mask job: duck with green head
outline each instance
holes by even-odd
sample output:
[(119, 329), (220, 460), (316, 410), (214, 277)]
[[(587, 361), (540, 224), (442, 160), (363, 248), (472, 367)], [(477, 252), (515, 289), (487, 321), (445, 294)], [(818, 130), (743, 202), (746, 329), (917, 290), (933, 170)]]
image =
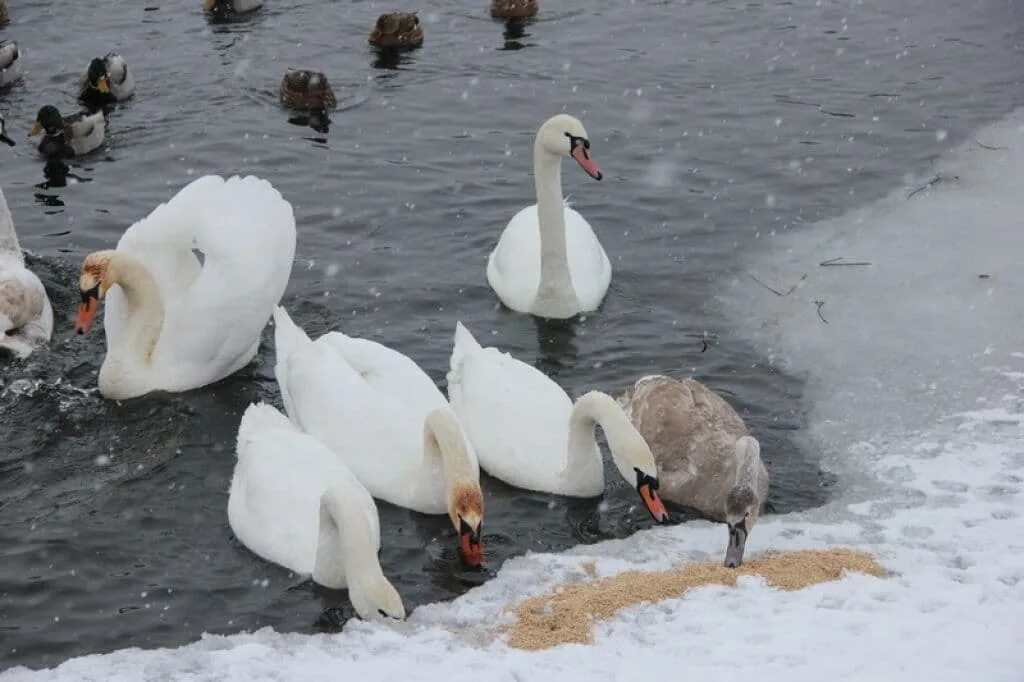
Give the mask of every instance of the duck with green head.
[(61, 156), (81, 156), (98, 148), (103, 144), (105, 133), (105, 119), (102, 111), (91, 113), (82, 112), (63, 118), (56, 106), (48, 105), (40, 109), (29, 135), (45, 134), (38, 148), (41, 153), (48, 157)]
[(103, 58), (96, 58), (91, 61), (86, 74), (81, 80), (79, 85), (78, 98), (88, 106), (99, 107), (128, 99), (134, 94), (135, 86), (133, 77), (124, 59), (118, 54), (111, 52)]

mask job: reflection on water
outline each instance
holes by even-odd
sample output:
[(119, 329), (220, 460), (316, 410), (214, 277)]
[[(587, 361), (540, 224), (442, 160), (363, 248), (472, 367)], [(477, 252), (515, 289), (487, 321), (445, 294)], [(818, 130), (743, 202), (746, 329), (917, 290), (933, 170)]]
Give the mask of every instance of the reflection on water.
[(390, 47), (372, 47), (376, 57), (373, 62), (373, 67), (377, 69), (390, 70), (397, 70), (404, 66), (410, 66), (415, 63), (414, 54), (419, 47), (402, 48)]
[[(328, 134), (331, 120), (327, 112), (323, 110), (318, 110), (294, 115), (288, 118), (288, 122), (293, 125), (304, 127), (308, 127), (319, 133)], [(313, 138), (316, 142), (326, 143), (326, 138)]]
[(533, 23), (534, 19), (530, 18), (523, 19), (511, 18), (506, 20), (503, 34), (504, 40), (504, 44), (501, 50), (520, 50), (526, 47), (532, 46), (532, 44), (522, 42), (522, 38), (527, 38), (532, 34), (526, 33), (526, 27)]
[(579, 317), (563, 320), (547, 319), (531, 316), (536, 329), (538, 348), (538, 354), (535, 364), (537, 368), (557, 382), (559, 374), (566, 370), (574, 367), (578, 358), (578, 349), (574, 343), (576, 332), (576, 327), (579, 322)]

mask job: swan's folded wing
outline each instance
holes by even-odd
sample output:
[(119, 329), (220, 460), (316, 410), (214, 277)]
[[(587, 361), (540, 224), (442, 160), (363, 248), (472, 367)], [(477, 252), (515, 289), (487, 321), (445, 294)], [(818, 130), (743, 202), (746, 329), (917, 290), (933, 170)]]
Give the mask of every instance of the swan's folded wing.
[(582, 310), (589, 311), (599, 307), (608, 289), (612, 274), (611, 264), (600, 242), (588, 222), (575, 210), (567, 206), (565, 212), (567, 254), (571, 278), (576, 295)]
[(458, 394), (453, 403), (461, 423), (473, 444), (482, 467), (489, 473), (516, 486), (537, 490), (550, 489), (551, 482), (564, 468), (568, 444), (568, 424), (573, 405), (568, 396), (552, 381), (536, 370), (493, 348), (486, 348), (467, 354), (462, 363)]
[(516, 311), (528, 311), (536, 296), (540, 280), (540, 257), (541, 249), (537, 205), (532, 205), (521, 210), (514, 216), (503, 231), (496, 247), (489, 257), (487, 275), (489, 283), (504, 304)]

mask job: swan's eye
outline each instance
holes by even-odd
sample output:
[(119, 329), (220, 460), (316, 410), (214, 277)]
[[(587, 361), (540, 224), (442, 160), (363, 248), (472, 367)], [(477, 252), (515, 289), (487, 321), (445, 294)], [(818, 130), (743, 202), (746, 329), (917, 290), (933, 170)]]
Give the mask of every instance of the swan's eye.
[(389, 615), (382, 609), (378, 609), (378, 613), (384, 618), (389, 618)]

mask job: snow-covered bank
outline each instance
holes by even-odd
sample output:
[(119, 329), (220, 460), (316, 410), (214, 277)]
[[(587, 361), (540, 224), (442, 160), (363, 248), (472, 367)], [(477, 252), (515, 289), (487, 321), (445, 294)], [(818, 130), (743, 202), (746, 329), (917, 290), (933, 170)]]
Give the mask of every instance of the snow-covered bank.
[[(907, 199), (912, 187), (847, 216), (780, 238), (772, 250), (752, 255), (749, 270), (784, 291), (806, 273), (802, 286), (782, 298), (744, 278), (737, 278), (724, 303), (752, 341), (793, 371), (807, 374), (812, 426), (807, 445), (823, 448), (826, 467), (840, 472), (842, 493), (824, 509), (762, 520), (750, 537), (747, 552), (848, 545), (876, 553), (893, 575), (883, 580), (856, 575), (787, 594), (748, 578), (736, 589), (708, 588), (679, 599), (628, 609), (596, 628), (595, 644), (528, 653), (507, 648), (499, 629), (507, 606), (565, 581), (586, 579), (591, 560), (601, 576), (631, 568), (664, 569), (683, 559), (719, 558), (726, 538), (722, 527), (702, 522), (651, 531), (558, 555), (532, 555), (507, 562), (497, 578), (455, 601), (417, 609), (406, 623), (393, 627), (355, 622), (339, 636), (282, 635), (265, 630), (251, 635), (211, 636), (183, 648), (151, 651), (129, 650), (75, 659), (49, 671), (8, 670), (0, 680), (237, 680), (270, 679), (534, 680), (737, 679), (752, 675), (762, 680), (981, 680), (1016, 682), (1024, 678), (1024, 546), (1024, 523), (1019, 501), (1024, 480), (1024, 257), (1024, 115), (1020, 112), (974, 136), (994, 151), (970, 141), (950, 154), (920, 184), (937, 175), (945, 179)], [(839, 256), (873, 263), (869, 266), (819, 267), (817, 263)]]

